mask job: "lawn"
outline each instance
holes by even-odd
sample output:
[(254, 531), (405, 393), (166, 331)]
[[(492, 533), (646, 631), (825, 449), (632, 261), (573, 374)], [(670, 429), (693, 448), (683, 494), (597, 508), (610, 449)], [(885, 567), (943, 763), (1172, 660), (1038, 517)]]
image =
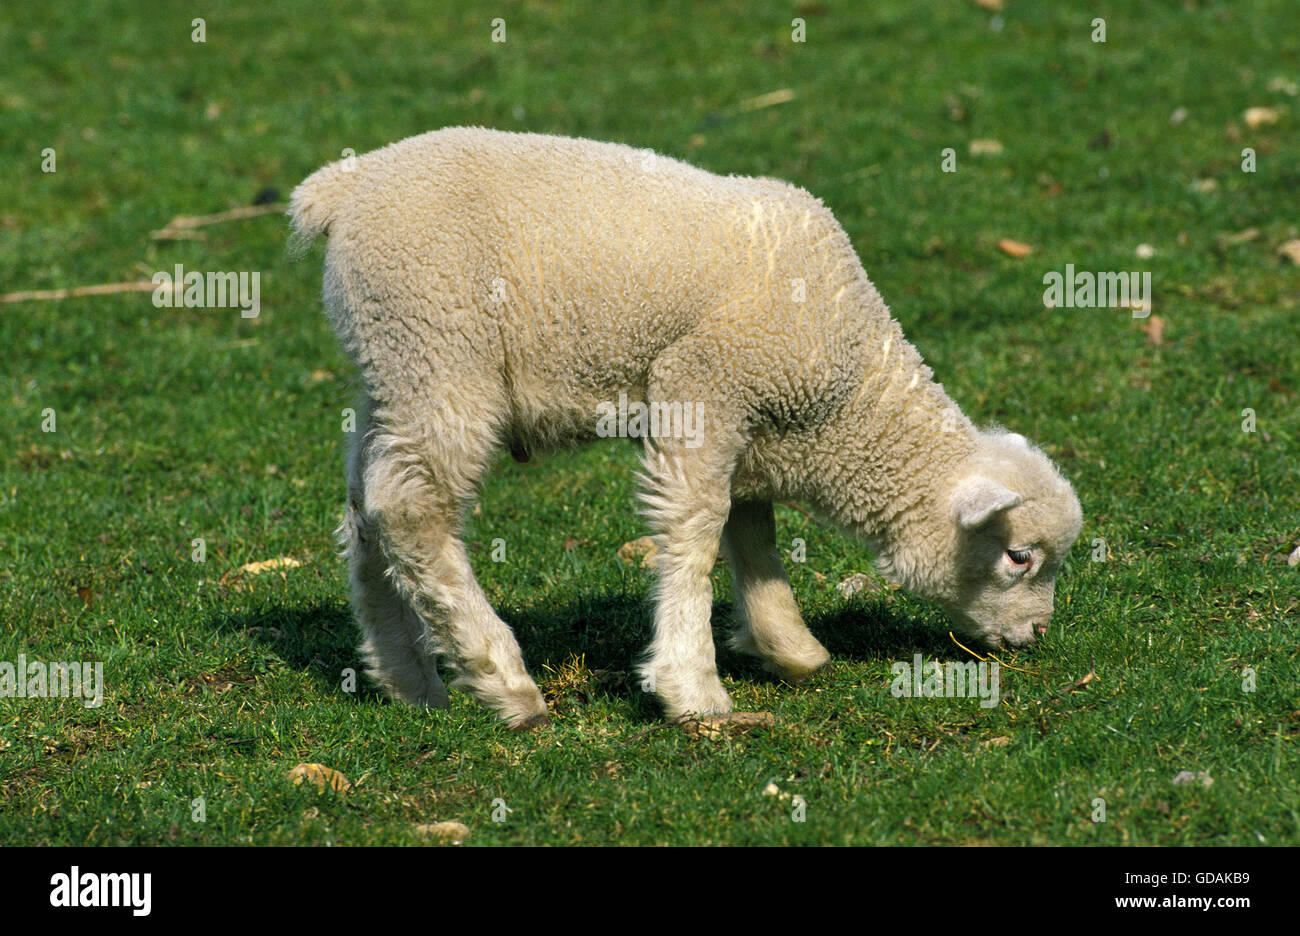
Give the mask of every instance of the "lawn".
[[(146, 280), (157, 270), (257, 271), (261, 310), (156, 307), (147, 292), (0, 303), (4, 444), (0, 449), (0, 661), (102, 661), (104, 700), (0, 698), (0, 844), (418, 844), (440, 840), (419, 827), (450, 820), (469, 827), (468, 844), (1300, 844), (1300, 569), (1286, 560), (1300, 544), (1300, 267), (1278, 249), (1300, 237), (1300, 39), (1292, 2), (1007, 2), (999, 13), (972, 2), (660, 3), (103, 3), (0, 8), (0, 293)], [(892, 696), (894, 661), (967, 661), (937, 606), (892, 589), (871, 571), (867, 548), (791, 505), (778, 506), (778, 541), (805, 559), (787, 563), (805, 618), (834, 663), (800, 688), (772, 681), (745, 659), (721, 649), (722, 676), (740, 709), (773, 713), (773, 726), (696, 734), (665, 724), (630, 672), (649, 636), (651, 572), (617, 551), (647, 532), (633, 503), (636, 451), (626, 441), (497, 465), (466, 534), (483, 589), (515, 631), (552, 709), (552, 728), (515, 735), (463, 693), (438, 713), (397, 706), (346, 673), (359, 667), (344, 567), (331, 537), (342, 511), (346, 408), (355, 405), (356, 380), (320, 310), (320, 247), (295, 262), (286, 251), (287, 222), (274, 212), (153, 238), (173, 218), (280, 201), (322, 163), (440, 126), (465, 124), (583, 136), (644, 146), (714, 171), (786, 177), (834, 209), (882, 295), (954, 399), (979, 423), (997, 421), (1038, 441), (1075, 483), (1086, 523), (1058, 585), (1053, 631), (1032, 650), (1001, 654), (1001, 704)], [(1151, 311), (1044, 305), (1044, 275), (1076, 270), (1151, 272)], [(323, 763), (349, 780), (339, 792), (286, 779), (299, 763)], [(732, 616), (729, 572), (717, 566), (714, 621), (720, 646)], [(847, 599), (836, 585), (864, 571), (867, 584)]]

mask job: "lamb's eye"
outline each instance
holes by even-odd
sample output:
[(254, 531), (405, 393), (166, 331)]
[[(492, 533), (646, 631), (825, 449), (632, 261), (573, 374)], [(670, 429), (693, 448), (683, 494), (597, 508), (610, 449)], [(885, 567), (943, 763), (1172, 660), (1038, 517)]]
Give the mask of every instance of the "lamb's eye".
[(1032, 556), (1031, 550), (1027, 549), (1018, 550), (1016, 549), (1008, 549), (1006, 554), (1011, 561), (1017, 565), (1028, 565)]

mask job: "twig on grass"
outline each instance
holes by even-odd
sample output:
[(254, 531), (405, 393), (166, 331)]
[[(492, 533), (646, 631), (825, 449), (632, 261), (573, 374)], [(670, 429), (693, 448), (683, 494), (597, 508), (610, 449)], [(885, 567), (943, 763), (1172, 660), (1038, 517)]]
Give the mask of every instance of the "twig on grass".
[[(152, 292), (161, 287), (150, 281), (129, 281), (124, 282), (74, 287), (50, 290), (34, 290), (13, 292), (0, 295), (0, 302), (7, 303), (37, 300), (60, 300), (68, 298), (134, 292)], [(171, 288), (165, 285), (161, 288)]]
[(182, 233), (204, 226), (285, 211), (288, 206), (283, 203), (270, 203), (272, 204), (247, 206), (204, 216), (176, 216), (162, 229), (152, 232), (151, 237), (155, 239), (179, 239), (192, 237), (192, 234)]

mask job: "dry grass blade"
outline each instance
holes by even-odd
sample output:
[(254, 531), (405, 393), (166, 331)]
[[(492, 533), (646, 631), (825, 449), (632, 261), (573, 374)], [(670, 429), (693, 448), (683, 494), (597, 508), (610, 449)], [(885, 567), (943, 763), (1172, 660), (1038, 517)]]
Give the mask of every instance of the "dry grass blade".
[(6, 303), (38, 300), (60, 300), (68, 298), (136, 292), (152, 292), (161, 287), (150, 281), (130, 281), (124, 282), (74, 287), (50, 290), (34, 290), (13, 292), (0, 295), (0, 302)]
[(1066, 692), (1072, 692), (1077, 691), (1090, 683), (1098, 677), (1095, 671), (1095, 657), (1090, 662), (1090, 671), (1078, 680), (1068, 686)]
[(203, 216), (176, 216), (162, 229), (152, 232), (151, 237), (155, 239), (180, 239), (189, 238), (194, 235), (183, 233), (199, 227), (235, 220), (239, 220), (274, 213), (283, 213), (288, 207), (283, 202), (271, 204), (248, 206)]

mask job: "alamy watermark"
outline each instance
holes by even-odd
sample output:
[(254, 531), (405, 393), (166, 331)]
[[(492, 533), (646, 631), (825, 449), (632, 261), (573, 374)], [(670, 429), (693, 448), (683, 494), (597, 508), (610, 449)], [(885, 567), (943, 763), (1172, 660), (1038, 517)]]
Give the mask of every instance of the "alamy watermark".
[(1103, 272), (1075, 271), (1074, 264), (1067, 264), (1064, 274), (1053, 270), (1043, 277), (1043, 282), (1047, 287), (1043, 294), (1044, 305), (1049, 308), (1131, 308), (1133, 318), (1146, 318), (1151, 312), (1151, 272)]
[(149, 916), (151, 911), (152, 873), (98, 873), (82, 872), (78, 865), (72, 865), (68, 873), (56, 873), (50, 878), (51, 891), (49, 901), (53, 908), (129, 908), (135, 917)]
[(914, 655), (912, 662), (895, 662), (890, 669), (895, 678), (889, 692), (897, 698), (980, 698), (980, 707), (993, 708), (999, 704), (1000, 666), (997, 662), (941, 662), (934, 660), (925, 663), (920, 653)]
[(689, 403), (656, 401), (648, 403), (638, 401), (630, 403), (624, 391), (619, 396), (618, 405), (607, 401), (599, 403), (596, 408), (597, 415), (596, 432), (600, 438), (681, 438), (688, 449), (698, 448), (702, 443), (701, 435), (704, 419), (704, 402)]
[(260, 273), (244, 271), (207, 272), (193, 271), (186, 272), (181, 264), (176, 264), (173, 273), (162, 271), (154, 273), (151, 280), (155, 287), (152, 296), (153, 306), (163, 308), (240, 308), (242, 318), (257, 318), (260, 310)]
[(0, 698), (81, 698), (85, 707), (96, 708), (102, 705), (104, 686), (102, 662), (57, 662), (47, 663), (36, 660), (29, 661), (24, 654), (18, 654), (16, 663), (0, 660)]

